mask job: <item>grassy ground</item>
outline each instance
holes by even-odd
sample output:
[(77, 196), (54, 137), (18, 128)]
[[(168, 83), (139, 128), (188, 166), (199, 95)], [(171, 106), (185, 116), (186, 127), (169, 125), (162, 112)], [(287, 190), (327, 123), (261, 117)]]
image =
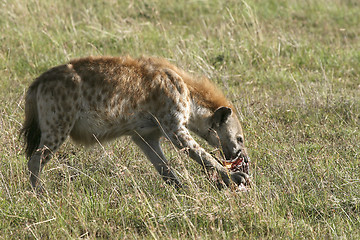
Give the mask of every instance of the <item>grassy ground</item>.
[[(181, 1), (169, 0), (137, 1), (74, 1), (2, 0), (0, 10), (0, 140), (0, 239), (64, 239), (68, 238), (171, 239), (190, 238), (201, 239), (283, 238), (298, 239), (360, 239), (360, 27), (360, 3), (356, 0), (309, 0), (305, 1), (285, 0), (222, 1), (218, 0)], [(184, 155), (175, 151), (169, 143), (164, 143), (166, 154), (189, 189), (179, 192), (164, 184), (142, 154), (128, 139), (124, 138), (110, 144), (89, 149), (75, 146), (69, 140), (46, 168), (42, 178), (47, 191), (39, 197), (30, 190), (26, 164), (18, 134), (24, 115), (24, 92), (33, 79), (48, 68), (63, 63), (72, 58), (90, 55), (161, 55), (187, 70), (208, 76), (220, 86), (237, 107), (242, 121), (252, 162), (251, 169), (253, 188), (247, 193), (235, 193), (229, 190), (218, 191), (204, 176), (199, 167)]]

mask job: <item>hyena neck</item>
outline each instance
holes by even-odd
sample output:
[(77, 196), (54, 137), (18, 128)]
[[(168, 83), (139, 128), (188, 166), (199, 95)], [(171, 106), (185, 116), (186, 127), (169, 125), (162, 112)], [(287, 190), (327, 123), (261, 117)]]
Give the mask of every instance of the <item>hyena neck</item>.
[(205, 139), (211, 127), (211, 120), (214, 113), (218, 108), (223, 107), (228, 107), (233, 108), (231, 103), (226, 99), (222, 92), (218, 89), (207, 79), (203, 78), (199, 83), (192, 82), (189, 84), (191, 104), (191, 111), (190, 118), (188, 124), (188, 128), (195, 133), (201, 137)]
[(211, 118), (214, 113), (214, 111), (207, 107), (200, 104), (195, 100), (193, 99), (191, 103), (191, 111), (190, 118), (188, 124), (188, 128), (195, 133), (200, 136), (200, 137), (205, 138), (208, 132), (208, 130), (211, 126), (210, 127), (211, 122)]
[(189, 129), (197, 134), (201, 135), (201, 134), (207, 126), (208, 125), (207, 123), (209, 120), (211, 116), (211, 112), (210, 109), (198, 105), (193, 102), (191, 105), (191, 110), (190, 117), (188, 125)]

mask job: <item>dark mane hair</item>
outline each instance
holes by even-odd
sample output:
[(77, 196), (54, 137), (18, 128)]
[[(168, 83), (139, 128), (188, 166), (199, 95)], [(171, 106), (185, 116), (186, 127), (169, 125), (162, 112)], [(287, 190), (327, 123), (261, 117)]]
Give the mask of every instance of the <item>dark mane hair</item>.
[(181, 76), (184, 81), (188, 87), (192, 96), (196, 100), (199, 105), (206, 107), (214, 111), (218, 108), (224, 106), (233, 108), (231, 103), (226, 98), (220, 89), (212, 82), (208, 78), (204, 77), (199, 77), (193, 76), (189, 74), (183, 70), (175, 66), (166, 60), (162, 58), (146, 58), (144, 57), (139, 59), (139, 61), (147, 62), (163, 68), (165, 67), (170, 69), (176, 72), (180, 76)]

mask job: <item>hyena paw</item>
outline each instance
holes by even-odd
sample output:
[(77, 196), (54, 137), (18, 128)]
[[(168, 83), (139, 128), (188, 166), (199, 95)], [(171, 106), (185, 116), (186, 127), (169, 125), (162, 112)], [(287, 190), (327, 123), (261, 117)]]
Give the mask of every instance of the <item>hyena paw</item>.
[(231, 172), (230, 175), (231, 180), (237, 185), (239, 186), (242, 185), (250, 185), (250, 179), (249, 175), (241, 171), (237, 171), (235, 172)]

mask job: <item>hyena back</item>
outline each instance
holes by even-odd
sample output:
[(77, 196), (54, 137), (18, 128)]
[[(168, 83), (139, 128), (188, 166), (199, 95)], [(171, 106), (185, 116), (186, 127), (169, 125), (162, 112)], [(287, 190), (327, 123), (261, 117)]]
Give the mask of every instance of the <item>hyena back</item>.
[(145, 58), (133, 59), (129, 57), (89, 57), (71, 61), (67, 64), (55, 67), (44, 73), (33, 82), (29, 88), (26, 96), (25, 111), (25, 122), (21, 131), (25, 141), (25, 150), (28, 161), (31, 183), (34, 188), (37, 184), (41, 170), (69, 135), (76, 142), (86, 145), (90, 145), (98, 141), (103, 142), (124, 135), (129, 135), (145, 154), (166, 182), (173, 183), (177, 186), (182, 186), (176, 175), (169, 167), (160, 145), (160, 137), (164, 136), (180, 149), (186, 149), (192, 158), (208, 170), (216, 170), (227, 185), (232, 179), (236, 184), (247, 183), (248, 175), (242, 171), (230, 172), (212, 156), (203, 149), (190, 135), (189, 130), (203, 138), (213, 146), (221, 148), (225, 158), (229, 160), (241, 157), (247, 162), (247, 155), (243, 140), (242, 129), (231, 104), (217, 88), (207, 78), (196, 78), (186, 73), (163, 59), (157, 58)]

